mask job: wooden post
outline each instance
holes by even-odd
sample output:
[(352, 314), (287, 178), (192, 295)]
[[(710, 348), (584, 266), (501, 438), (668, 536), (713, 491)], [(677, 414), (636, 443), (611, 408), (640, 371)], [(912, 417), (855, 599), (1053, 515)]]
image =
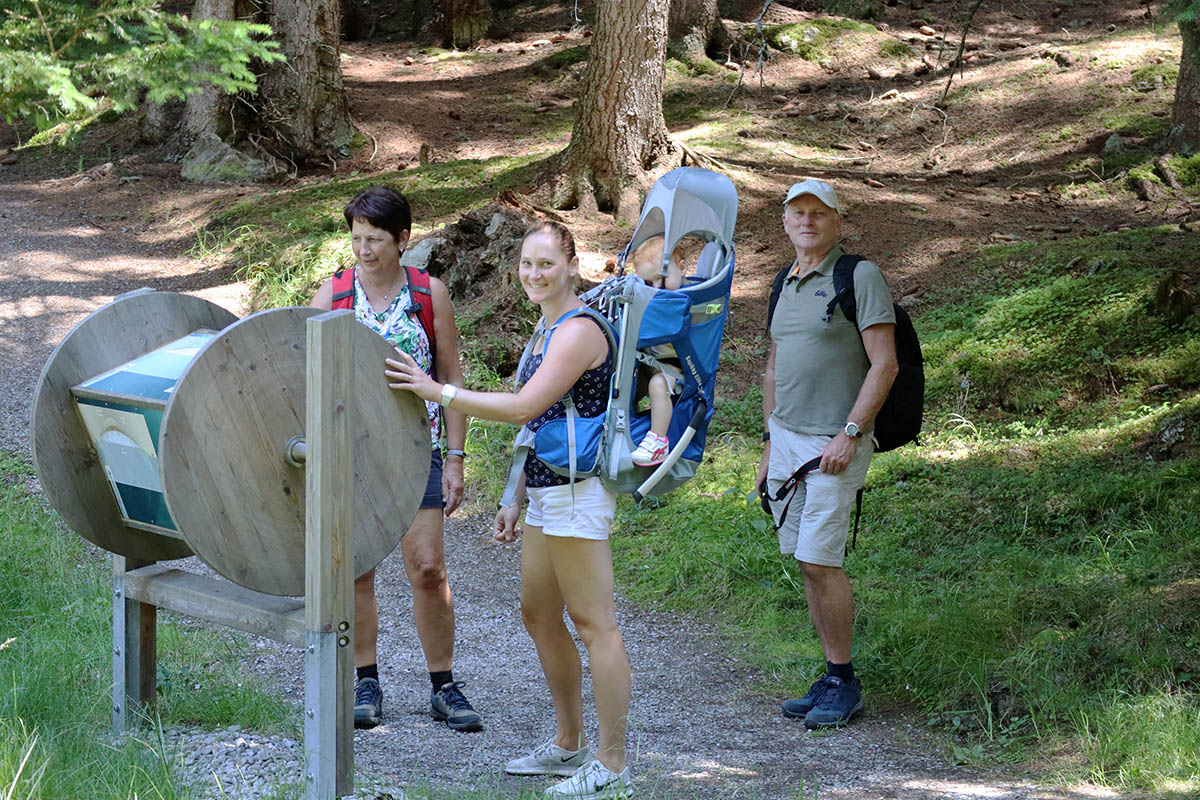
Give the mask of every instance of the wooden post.
[(352, 326), (357, 324), (351, 311), (337, 311), (314, 316), (307, 321), (306, 470), (306, 625), (305, 736), (307, 800), (328, 800), (353, 793), (353, 543), (353, 424), (349, 394), (353, 385)]
[(152, 707), (156, 698), (156, 606), (129, 599), (125, 591), (124, 576), (125, 572), (154, 563), (113, 554), (113, 725), (118, 732), (136, 726), (140, 715)]

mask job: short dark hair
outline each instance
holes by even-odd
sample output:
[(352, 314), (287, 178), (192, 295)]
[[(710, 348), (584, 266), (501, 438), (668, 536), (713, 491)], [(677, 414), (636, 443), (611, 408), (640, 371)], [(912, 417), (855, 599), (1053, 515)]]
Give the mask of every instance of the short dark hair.
[(372, 186), (361, 191), (345, 206), (344, 215), (348, 226), (352, 228), (355, 219), (364, 220), (376, 227), (390, 232), (396, 240), (411, 229), (411, 214), (408, 201), (401, 193), (385, 186)]

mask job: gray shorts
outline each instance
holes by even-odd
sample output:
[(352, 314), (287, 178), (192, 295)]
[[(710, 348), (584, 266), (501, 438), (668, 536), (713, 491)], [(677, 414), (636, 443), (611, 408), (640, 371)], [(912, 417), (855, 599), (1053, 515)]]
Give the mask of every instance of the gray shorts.
[[(859, 443), (853, 460), (844, 472), (832, 476), (817, 470), (810, 472), (792, 494), (783, 526), (778, 529), (780, 552), (793, 555), (798, 561), (839, 568), (843, 563), (851, 515), (855, 506), (856, 493), (863, 485), (874, 449), (873, 441), (865, 436)], [(805, 462), (819, 455), (833, 436), (793, 433), (770, 419), (767, 423), (771, 438), (771, 450), (767, 479), (767, 490), (773, 496), (784, 482)], [(787, 498), (770, 504), (777, 524)]]

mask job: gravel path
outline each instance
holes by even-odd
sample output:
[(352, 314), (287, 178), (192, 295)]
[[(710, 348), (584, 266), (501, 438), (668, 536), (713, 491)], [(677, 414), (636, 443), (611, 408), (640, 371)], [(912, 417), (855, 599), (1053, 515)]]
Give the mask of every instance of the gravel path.
[[(919, 719), (871, 711), (844, 732), (814, 736), (778, 712), (779, 697), (765, 695), (762, 681), (734, 657), (747, 643), (730, 641), (705, 622), (619, 602), (618, 613), (633, 668), (630, 759), (643, 798), (900, 798), (907, 800), (966, 797), (1067, 799), (1115, 795), (1082, 789), (1042, 788), (1021, 780), (952, 767), (925, 736)], [(429, 684), (411, 618), (411, 596), (398, 556), (389, 557), (378, 571), (381, 612), (380, 667), (385, 693), (385, 725), (355, 735), (359, 797), (402, 797), (402, 787), (430, 785), (453, 797), (456, 787), (488, 787), (514, 798), (522, 787), (541, 789), (550, 779), (514, 779), (498, 773), (504, 761), (522, 753), (551, 734), (552, 714), (532, 643), (521, 627), (518, 609), (518, 548), (491, 543), (484, 518), (453, 519), (447, 526), (447, 555), (459, 623), (455, 673), (486, 723), (482, 734), (458, 734), (429, 719)], [(0, 194), (0, 381), (5, 388), (0, 406), (0, 450), (27, 454), (29, 410), (38, 375), (54, 346), (76, 322), (120, 293), (141, 286), (194, 292), (240, 313), (237, 286), (219, 286), (193, 262), (177, 255), (187, 244), (101, 221), (79, 192), (64, 194), (49, 183), (6, 184)], [(217, 731), (174, 729), (168, 735), (199, 796), (257, 799), (278, 781), (298, 781), (300, 742), (233, 728)], [(264, 639), (249, 669), (274, 677), (298, 704), (303, 690), (303, 660), (299, 652)], [(588, 720), (594, 740), (595, 717)]]

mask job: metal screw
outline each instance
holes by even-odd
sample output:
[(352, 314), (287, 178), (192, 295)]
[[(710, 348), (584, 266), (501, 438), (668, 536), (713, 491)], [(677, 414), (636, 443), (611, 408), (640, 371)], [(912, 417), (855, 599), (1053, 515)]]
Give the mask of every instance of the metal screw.
[(118, 589), (114, 589), (114, 594), (117, 598), (121, 596), (121, 589), (117, 588)]
[(311, 653), (315, 653), (315, 646), (310, 644), (307, 648), (307, 652), (311, 654)]
[(350, 642), (349, 637), (341, 636), (338, 640), (339, 646), (344, 647), (348, 646)]
[(313, 782), (311, 781), (315, 781), (315, 777), (313, 773), (309, 772), (306, 777), (308, 781)]
[(314, 718), (315, 714), (314, 710), (310, 708), (307, 711), (307, 716), (310, 718)]
[(341, 621), (338, 626), (339, 631), (344, 632), (348, 631), (350, 626), (348, 621)]
[(120, 656), (121, 652), (121, 651), (119, 647), (114, 647), (114, 655), (119, 656)]

